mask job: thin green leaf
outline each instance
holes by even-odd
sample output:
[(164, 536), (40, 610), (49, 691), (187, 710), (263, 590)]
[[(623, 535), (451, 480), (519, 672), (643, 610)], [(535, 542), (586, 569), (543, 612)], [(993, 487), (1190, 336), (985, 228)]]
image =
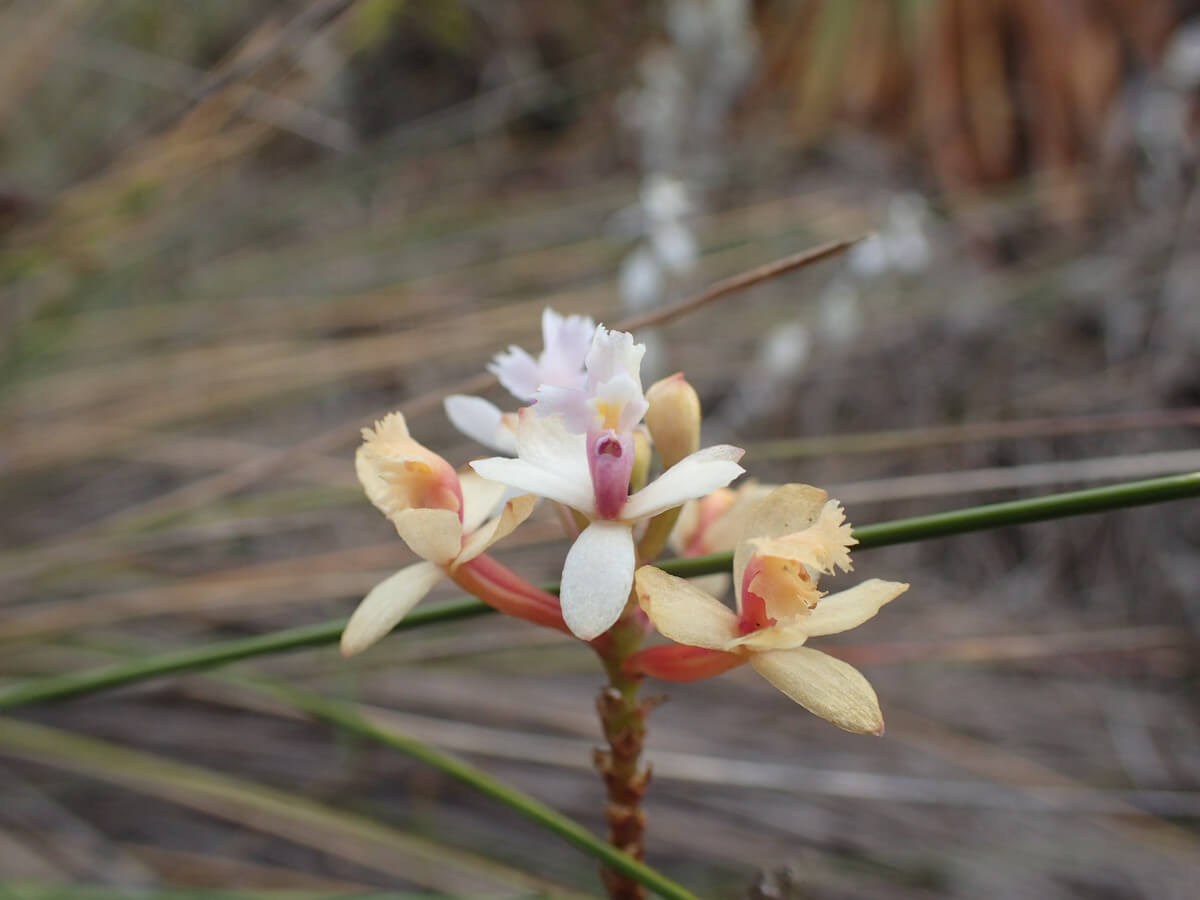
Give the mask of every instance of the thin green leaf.
[[(861, 550), (891, 544), (925, 540), (968, 532), (1146, 505), (1200, 496), (1200, 472), (1190, 473), (976, 507), (864, 526), (854, 530)], [(344, 619), (253, 637), (163, 653), (137, 661), (34, 680), (0, 693), (0, 709), (11, 709), (37, 702), (53, 701), (82, 696), (166, 675), (211, 668), (234, 661), (336, 643), (344, 626)], [(462, 599), (416, 610), (393, 630), (403, 631), (434, 623), (470, 618), (493, 611), (477, 600)], [(690, 577), (727, 571), (732, 563), (730, 553), (664, 561), (660, 567), (673, 574)]]
[(562, 838), (607, 866), (668, 900), (698, 900), (693, 894), (656, 871), (595, 836), (582, 826), (535, 799), (493, 778), (471, 764), (371, 720), (352, 704), (330, 699), (275, 682), (237, 678), (236, 683), (300, 710), (312, 717), (391, 748), (432, 767), (508, 807)]
[(80, 773), (212, 814), (350, 860), (375, 870), (438, 890), (477, 892), (503, 888), (563, 895), (571, 892), (507, 865), (460, 850), (450, 848), (383, 823), (325, 805), (296, 794), (46, 726), (0, 718), (0, 753)]

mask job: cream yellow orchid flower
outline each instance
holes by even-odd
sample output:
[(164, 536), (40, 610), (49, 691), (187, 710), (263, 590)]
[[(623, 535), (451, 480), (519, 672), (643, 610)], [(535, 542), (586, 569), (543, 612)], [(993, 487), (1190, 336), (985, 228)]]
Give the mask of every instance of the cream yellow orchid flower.
[(538, 498), (526, 494), (510, 500), (493, 516), (505, 493), (504, 485), (488, 481), (468, 470), (458, 474), (446, 461), (411, 437), (402, 413), (394, 412), (363, 432), (364, 442), (356, 453), (356, 472), (369, 499), (394, 525), (403, 540), (423, 561), (402, 569), (373, 588), (355, 609), (342, 635), (341, 648), (344, 655), (359, 653), (386, 635), (441, 579), (448, 577), (471, 586), (472, 592), (506, 612), (556, 627), (562, 627), (556, 599), (521, 583), (516, 586), (516, 596), (496, 601), (499, 594), (514, 592), (514, 583), (502, 567), (482, 555), (494, 543), (509, 534), (530, 515)]
[(737, 613), (687, 581), (647, 565), (638, 570), (635, 583), (639, 602), (656, 629), (680, 646), (653, 647), (631, 658), (630, 670), (671, 680), (691, 680), (712, 675), (747, 662), (778, 689), (813, 713), (846, 730), (858, 733), (882, 734), (883, 722), (876, 694), (862, 674), (848, 664), (804, 645), (809, 638), (839, 633), (871, 619), (881, 607), (908, 589), (908, 584), (872, 579), (844, 591), (825, 596), (817, 587), (820, 575), (850, 569), (849, 547), (855, 543), (840, 504), (815, 487), (785, 484), (771, 492), (747, 517), (745, 528), (735, 550), (733, 567)]

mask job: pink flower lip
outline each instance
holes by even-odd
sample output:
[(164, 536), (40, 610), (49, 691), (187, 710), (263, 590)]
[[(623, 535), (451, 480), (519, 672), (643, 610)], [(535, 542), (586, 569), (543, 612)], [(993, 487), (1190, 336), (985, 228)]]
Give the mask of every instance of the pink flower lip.
[(634, 459), (632, 436), (621, 435), (611, 430), (591, 437), (588, 443), (588, 459), (598, 518), (613, 519), (618, 517), (627, 498)]

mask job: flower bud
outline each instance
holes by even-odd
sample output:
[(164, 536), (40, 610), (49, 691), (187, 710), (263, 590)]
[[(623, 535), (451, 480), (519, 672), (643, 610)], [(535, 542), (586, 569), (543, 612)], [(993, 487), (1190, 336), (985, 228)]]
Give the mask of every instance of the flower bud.
[(700, 401), (695, 391), (680, 372), (654, 383), (645, 395), (649, 405), (645, 417), (645, 421), (664, 467), (668, 468), (699, 449), (701, 413)]

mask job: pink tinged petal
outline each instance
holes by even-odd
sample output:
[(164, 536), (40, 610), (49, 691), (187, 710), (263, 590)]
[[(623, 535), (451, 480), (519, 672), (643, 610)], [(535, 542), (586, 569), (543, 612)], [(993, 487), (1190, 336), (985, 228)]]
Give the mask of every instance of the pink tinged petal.
[(464, 469), (460, 481), (463, 497), (463, 533), (469, 534), (479, 528), (492, 514), (504, 499), (506, 489), (503, 484), (488, 480), (469, 469)]
[(630, 481), (635, 459), (634, 442), (631, 435), (620, 435), (610, 431), (596, 436), (588, 435), (588, 460), (597, 516), (603, 519), (614, 519), (618, 517), (628, 497)]
[(343, 632), (340, 645), (342, 654), (348, 656), (361, 652), (389, 633), (406, 615), (445, 575), (440, 569), (428, 562), (422, 562), (404, 568), (374, 587), (356, 608)]
[(561, 416), (565, 423), (568, 431), (582, 434), (594, 426), (598, 418), (597, 413), (590, 403), (588, 393), (580, 388), (569, 388), (543, 383), (538, 389), (533, 400), (533, 412), (539, 417)]
[(738, 617), (726, 606), (683, 579), (668, 574), (652, 566), (644, 566), (637, 571), (636, 580), (638, 602), (658, 631), (666, 637), (680, 644), (718, 650), (723, 650), (738, 633)]
[(398, 513), (392, 520), (400, 536), (415, 554), (439, 566), (446, 566), (458, 556), (462, 541), (462, 527), (457, 515), (447, 510), (421, 509), (409, 509)]
[(516, 443), (515, 436), (502, 411), (484, 398), (464, 395), (451, 395), (444, 400), (444, 409), (448, 418), (457, 430), (473, 440), (498, 452), (510, 455), (516, 455)]
[(469, 535), (464, 542), (462, 550), (453, 562), (454, 569), (474, 559), (487, 550), (491, 545), (510, 534), (529, 517), (537, 503), (537, 497), (531, 494), (526, 494), (508, 501), (500, 514)]
[(629, 498), (621, 513), (622, 519), (632, 521), (652, 516), (680, 505), (687, 500), (701, 497), (728, 484), (745, 471), (737, 462), (744, 453), (743, 449), (727, 445), (718, 445), (697, 451), (674, 465), (653, 482)]
[(496, 376), (503, 387), (519, 400), (526, 402), (532, 399), (541, 382), (540, 369), (537, 362), (523, 349), (514, 345), (495, 356), (492, 363), (487, 366), (487, 370)]
[(563, 620), (559, 598), (531, 584), (487, 555), (481, 555), (454, 569), (450, 575), (461, 588), (499, 611), (509, 615), (566, 633), (567, 628)]
[(716, 676), (746, 663), (750, 659), (745, 655), (679, 644), (670, 644), (649, 648), (633, 654), (627, 661), (624, 668), (627, 674), (648, 676), (672, 682), (690, 682)]
[(864, 676), (853, 667), (822, 652), (807, 648), (768, 651), (754, 655), (750, 661), (755, 669), (774, 686), (809, 711), (843, 729), (854, 733), (879, 735), (883, 733), (884, 725), (876, 694)]
[(824, 597), (803, 623), (804, 628), (811, 637), (840, 633), (860, 625), (875, 616), (881, 607), (908, 590), (909, 584), (870, 579), (850, 589)]
[(628, 600), (634, 577), (635, 549), (631, 528), (620, 523), (597, 521), (589, 525), (574, 542), (565, 560), (560, 591), (563, 617), (572, 633), (583, 640), (592, 640), (606, 631), (617, 621)]
[(797, 484), (788, 484), (776, 488), (756, 505), (746, 516), (743, 535), (734, 550), (733, 569), (734, 583), (740, 597), (745, 569), (755, 550), (753, 540), (757, 538), (773, 538), (800, 531), (816, 522), (828, 498), (824, 491), (807, 485)]
[(547, 307), (542, 314), (543, 349), (539, 362), (542, 383), (571, 388), (581, 386), (584, 375), (584, 362), (591, 345), (596, 326), (590, 317), (575, 315), (564, 317)]

